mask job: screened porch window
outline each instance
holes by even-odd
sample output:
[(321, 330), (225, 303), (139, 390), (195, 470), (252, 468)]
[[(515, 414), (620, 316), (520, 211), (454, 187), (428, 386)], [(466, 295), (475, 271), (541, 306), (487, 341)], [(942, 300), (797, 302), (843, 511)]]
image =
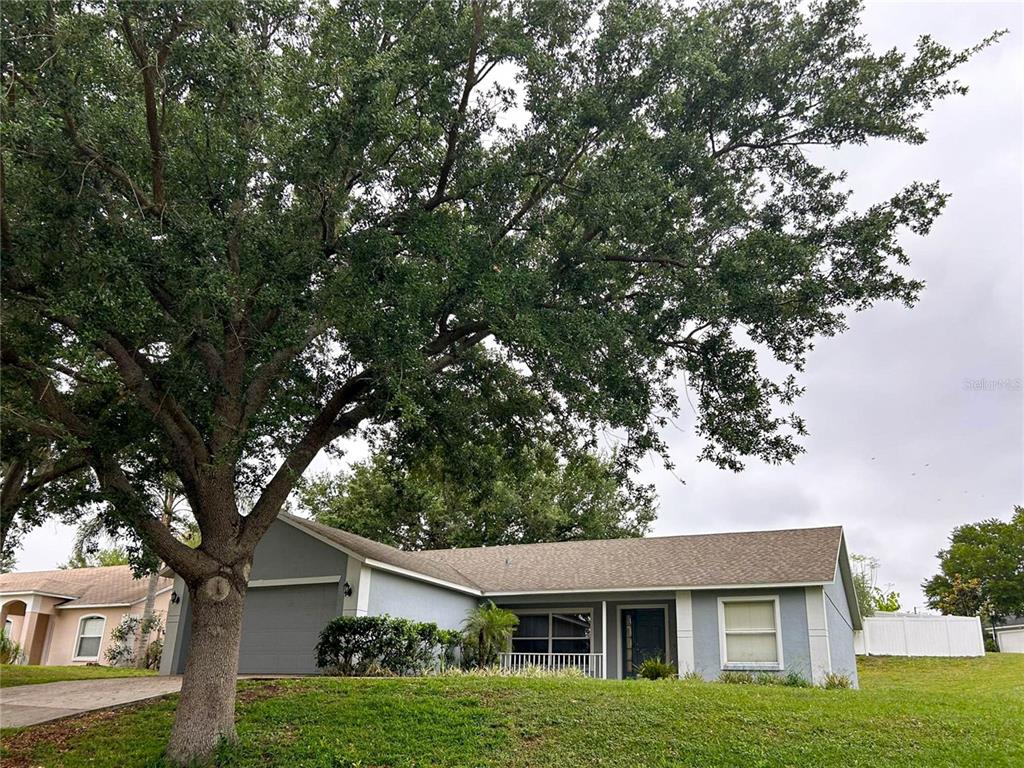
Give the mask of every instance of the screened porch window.
[(75, 657), (81, 659), (93, 659), (98, 658), (105, 619), (99, 616), (84, 617), (80, 622), (79, 635), (77, 642)]
[(511, 651), (519, 653), (591, 653), (591, 614), (588, 610), (577, 612), (567, 612), (517, 613), (521, 621), (513, 634)]
[(722, 667), (745, 667), (780, 668), (782, 664), (781, 651), (778, 633), (778, 602), (776, 597), (756, 600), (720, 600), (720, 613), (722, 632)]

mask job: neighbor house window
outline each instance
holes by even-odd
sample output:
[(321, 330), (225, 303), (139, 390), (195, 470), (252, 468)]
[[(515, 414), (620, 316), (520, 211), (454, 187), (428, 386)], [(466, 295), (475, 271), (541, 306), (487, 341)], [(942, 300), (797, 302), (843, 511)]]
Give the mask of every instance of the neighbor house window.
[(516, 612), (520, 620), (519, 624), (513, 634), (512, 643), (512, 652), (529, 653), (591, 653), (591, 612), (580, 611), (545, 612)]
[(782, 669), (782, 651), (779, 632), (779, 604), (776, 596), (751, 599), (719, 598), (721, 658), (723, 667)]
[(101, 641), (106, 618), (98, 616), (91, 616), (82, 618), (80, 623), (75, 658), (80, 659), (98, 659)]

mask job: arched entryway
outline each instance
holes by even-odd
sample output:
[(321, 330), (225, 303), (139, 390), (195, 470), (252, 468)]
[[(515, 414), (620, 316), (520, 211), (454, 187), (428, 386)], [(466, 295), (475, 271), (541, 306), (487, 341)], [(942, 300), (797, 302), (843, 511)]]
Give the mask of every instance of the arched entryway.
[(10, 637), (22, 648), (22, 663), (33, 664), (41, 664), (50, 617), (47, 613), (40, 612), (39, 597), (33, 596), (31, 605), (21, 598), (11, 598), (0, 602), (0, 628), (8, 632)]

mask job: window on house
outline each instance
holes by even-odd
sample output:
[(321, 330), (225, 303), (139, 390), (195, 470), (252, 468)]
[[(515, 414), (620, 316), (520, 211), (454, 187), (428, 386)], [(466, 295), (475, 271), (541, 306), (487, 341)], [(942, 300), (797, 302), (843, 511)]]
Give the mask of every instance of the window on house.
[(513, 633), (512, 644), (512, 652), (527, 653), (591, 653), (591, 613), (587, 611), (573, 611), (569, 612), (517, 613), (521, 622)]
[(80, 623), (79, 634), (76, 649), (76, 658), (91, 659), (98, 658), (105, 621), (104, 617), (96, 616), (82, 618)]
[(722, 666), (778, 668), (782, 665), (781, 651), (778, 633), (778, 602), (776, 597), (756, 600), (720, 600)]
[(9, 638), (13, 638), (13, 620), (9, 618), (5, 620), (3, 629), (3, 633)]

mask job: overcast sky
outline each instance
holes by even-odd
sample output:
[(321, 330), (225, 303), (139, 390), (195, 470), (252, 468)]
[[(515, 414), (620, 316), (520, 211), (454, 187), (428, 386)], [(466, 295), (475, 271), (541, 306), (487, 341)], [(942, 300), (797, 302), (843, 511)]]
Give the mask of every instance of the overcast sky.
[[(832, 153), (828, 163), (847, 170), (858, 207), (884, 199), (911, 181), (939, 179), (952, 199), (928, 238), (907, 237), (913, 275), (928, 283), (915, 309), (885, 304), (851, 318), (849, 332), (822, 342), (811, 355), (802, 382), (808, 390), (797, 406), (808, 423), (807, 453), (791, 466), (776, 467), (752, 463), (739, 475), (694, 461), (701, 446), (692, 434), (692, 413), (684, 412), (666, 434), (677, 469), (670, 474), (656, 460), (646, 463), (641, 479), (655, 484), (661, 500), (655, 535), (838, 524), (845, 526), (850, 550), (880, 559), (879, 584), (892, 583), (903, 596), (904, 608), (924, 607), (919, 583), (936, 571), (935, 555), (955, 525), (991, 517), (1008, 518), (1014, 504), (1024, 503), (1024, 301), (1023, 141), (1024, 131), (1024, 3), (869, 3), (863, 18), (864, 31), (878, 48), (910, 48), (918, 35), (929, 34), (952, 47), (968, 47), (998, 28), (1010, 30), (1000, 43), (980, 53), (957, 73), (971, 93), (942, 103), (925, 119), (930, 141), (921, 147), (879, 144)], [(74, 530), (51, 522), (26, 538), (17, 570), (51, 569), (69, 556)]]

